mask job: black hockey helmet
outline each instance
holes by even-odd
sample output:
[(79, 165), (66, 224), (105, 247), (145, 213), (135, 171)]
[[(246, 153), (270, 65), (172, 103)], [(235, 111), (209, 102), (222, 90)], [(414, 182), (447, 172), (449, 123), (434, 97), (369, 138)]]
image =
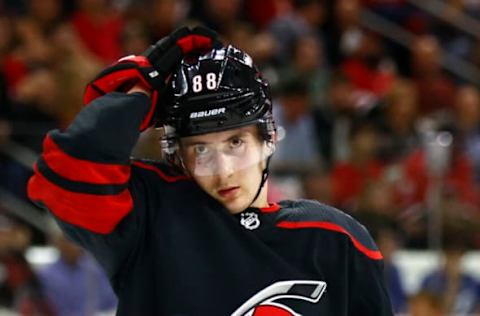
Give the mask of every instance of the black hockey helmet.
[(250, 56), (244, 52), (230, 45), (230, 46), (213, 49), (204, 55), (187, 57), (182, 60), (181, 64), (173, 74), (169, 83), (169, 90), (166, 94), (168, 97), (161, 110), (159, 124), (164, 126), (165, 135), (162, 140), (162, 148), (168, 154), (175, 152), (176, 138), (222, 131), (253, 124), (258, 124), (262, 137), (268, 142), (272, 142), (275, 128), (272, 116), (272, 105), (269, 87), (254, 64)]

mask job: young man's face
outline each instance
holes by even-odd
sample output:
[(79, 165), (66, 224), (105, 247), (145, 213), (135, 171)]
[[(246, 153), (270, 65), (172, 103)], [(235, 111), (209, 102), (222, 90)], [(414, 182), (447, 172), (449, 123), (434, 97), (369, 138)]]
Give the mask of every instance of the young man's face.
[[(188, 171), (200, 186), (206, 192), (225, 206), (232, 213), (238, 213), (250, 206), (260, 186), (262, 174), (269, 151), (264, 141), (259, 138), (257, 126), (253, 125), (220, 132), (182, 138), (180, 142), (180, 154)], [(260, 195), (252, 206), (261, 207), (267, 206), (266, 187), (265, 184)]]

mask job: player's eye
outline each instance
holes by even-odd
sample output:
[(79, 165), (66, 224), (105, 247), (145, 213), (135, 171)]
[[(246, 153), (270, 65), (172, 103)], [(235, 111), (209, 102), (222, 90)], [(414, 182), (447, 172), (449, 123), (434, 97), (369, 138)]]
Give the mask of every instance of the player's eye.
[(230, 148), (235, 149), (237, 149), (241, 147), (244, 143), (244, 142), (241, 138), (237, 137), (236, 137), (230, 140)]
[(205, 155), (209, 153), (209, 149), (206, 145), (198, 144), (194, 146), (194, 150), (196, 155)]

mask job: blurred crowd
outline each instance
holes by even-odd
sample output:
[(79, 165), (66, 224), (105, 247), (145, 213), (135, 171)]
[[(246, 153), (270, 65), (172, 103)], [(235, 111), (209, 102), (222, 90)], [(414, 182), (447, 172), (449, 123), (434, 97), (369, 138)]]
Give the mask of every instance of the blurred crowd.
[[(103, 67), (126, 55), (139, 54), (149, 45), (182, 25), (203, 24), (217, 31), (225, 43), (230, 43), (249, 53), (271, 85), (280, 141), (271, 164), (271, 201), (287, 198), (310, 198), (338, 207), (357, 218), (372, 232), (386, 259), (386, 273), (396, 312), (418, 315), (468, 314), (479, 310), (480, 288), (478, 281), (459, 270), (459, 261), (465, 251), (480, 248), (480, 82), (471, 82), (443, 67), (446, 54), (459, 58), (477, 70), (480, 65), (480, 40), (451, 25), (465, 16), (480, 20), (480, 1), (440, 0), (441, 14), (433, 15), (405, 0), (149, 0), (0, 0), (0, 148), (13, 141), (39, 153), (46, 130), (65, 127), (81, 108), (84, 86)], [(28, 225), (19, 222), (5, 211), (0, 218), (0, 305), (28, 315), (91, 315), (92, 306), (111, 308), (114, 303), (107, 297), (73, 313), (66, 304), (87, 298), (81, 290), (66, 299), (62, 295), (71, 282), (92, 287), (79, 281), (83, 272), (95, 279), (95, 264), (79, 250), (67, 251), (55, 240), (62, 254), (55, 267), (35, 272), (21, 256), (29, 241)], [(444, 250), (445, 264), (425, 279), (420, 292), (408, 298), (390, 256), (399, 248), (427, 249), (433, 247)], [(0, 187), (25, 200), (25, 183), (31, 172), (2, 151), (0, 155)], [(365, 26), (361, 17), (365, 11), (372, 12), (412, 34), (412, 43), (407, 47)], [(135, 156), (161, 159), (157, 130), (148, 130), (143, 134), (135, 152)], [(21, 239), (2, 239), (4, 231)]]

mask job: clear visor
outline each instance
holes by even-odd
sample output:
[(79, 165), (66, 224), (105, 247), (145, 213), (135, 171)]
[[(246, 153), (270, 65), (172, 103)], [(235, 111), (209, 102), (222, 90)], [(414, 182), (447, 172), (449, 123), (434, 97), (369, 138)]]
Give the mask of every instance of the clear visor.
[(200, 176), (227, 175), (242, 170), (247, 169), (264, 161), (274, 152), (274, 144), (269, 142), (259, 140), (258, 137), (250, 132), (239, 130), (239, 133), (226, 132), (214, 133), (198, 136), (184, 138), (181, 142), (181, 156), (186, 167), (194, 176)]

